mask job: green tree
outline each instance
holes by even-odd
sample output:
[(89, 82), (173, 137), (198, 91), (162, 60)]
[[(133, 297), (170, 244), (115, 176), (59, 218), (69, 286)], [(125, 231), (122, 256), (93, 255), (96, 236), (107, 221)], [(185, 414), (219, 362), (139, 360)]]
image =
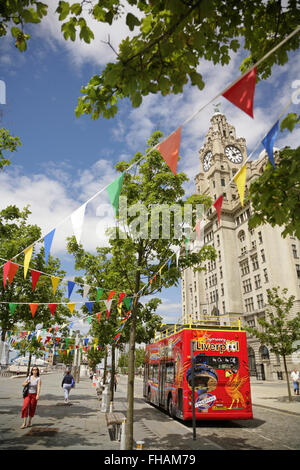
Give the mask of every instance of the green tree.
[(300, 147), (293, 149), (286, 147), (280, 151), (280, 157), (276, 163), (276, 169), (268, 162), (264, 170), (263, 174), (256, 179), (251, 183), (248, 196), (251, 202), (254, 212), (254, 214), (249, 221), (249, 227), (252, 228), (268, 223), (273, 227), (277, 225), (284, 228), (281, 236), (293, 235), (300, 239)]
[(9, 159), (5, 157), (5, 152), (11, 152), (11, 153), (17, 150), (17, 147), (22, 145), (20, 141), (19, 137), (14, 136), (10, 135), (9, 131), (7, 129), (1, 128), (0, 129), (0, 170), (3, 170), (4, 166), (8, 166), (11, 163)]
[[(0, 313), (1, 340), (5, 341), (5, 336), (8, 331), (14, 331), (18, 323), (22, 324), (25, 330), (35, 332), (39, 324), (40, 328), (49, 329), (55, 324), (62, 324), (70, 315), (69, 309), (62, 305), (58, 305), (54, 315), (51, 315), (48, 305), (39, 305), (33, 318), (29, 305), (22, 305), (22, 303), (58, 303), (64, 301), (64, 290), (59, 285), (54, 296), (50, 277), (41, 274), (33, 293), (30, 269), (36, 270), (60, 277), (64, 277), (65, 273), (61, 268), (60, 260), (50, 255), (46, 266), (43, 249), (38, 253), (33, 253), (26, 279), (24, 279), (23, 267), (20, 265), (10, 285), (6, 279), (6, 286), (1, 282), (0, 287), (0, 294), (1, 298)], [(21, 252), (41, 236), (41, 229), (36, 225), (30, 225), (27, 221), (30, 211), (26, 206), (22, 211), (15, 206), (10, 206), (0, 211), (0, 256), (2, 265), (16, 254)], [(38, 350), (37, 343), (33, 341), (29, 348)]]
[(274, 287), (267, 290), (268, 300), (268, 306), (265, 310), (265, 317), (258, 318), (258, 323), (263, 328), (259, 329), (246, 327), (247, 331), (259, 339), (262, 344), (270, 346), (270, 350), (274, 353), (282, 357), (286, 376), (289, 400), (292, 401), (287, 364), (287, 357), (299, 349), (295, 342), (300, 339), (300, 312), (296, 313), (293, 319), (291, 319), (291, 311), (294, 304), (295, 296), (291, 296), (287, 297), (288, 289), (284, 288), (280, 294), (280, 287)]

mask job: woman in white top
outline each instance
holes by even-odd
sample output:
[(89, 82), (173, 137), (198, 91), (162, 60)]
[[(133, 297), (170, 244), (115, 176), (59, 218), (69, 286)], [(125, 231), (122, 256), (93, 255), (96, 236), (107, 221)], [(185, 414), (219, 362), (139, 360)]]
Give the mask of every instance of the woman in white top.
[[(36, 410), (37, 402), (39, 400), (39, 396), (41, 387), (41, 380), (39, 376), (39, 371), (38, 367), (33, 367), (31, 371), (31, 375), (24, 381), (22, 385), (23, 387), (29, 383), (29, 391), (27, 395), (24, 399), (23, 405), (21, 413), (21, 417), (23, 418), (23, 423), (21, 429), (31, 426), (31, 422)], [(29, 409), (29, 419), (28, 424), (26, 424), (28, 413)]]

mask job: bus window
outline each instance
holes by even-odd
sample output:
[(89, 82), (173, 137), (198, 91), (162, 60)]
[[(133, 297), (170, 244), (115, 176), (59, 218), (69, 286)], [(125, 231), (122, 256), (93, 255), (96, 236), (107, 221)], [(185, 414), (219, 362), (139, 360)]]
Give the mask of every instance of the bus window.
[(159, 365), (155, 364), (151, 367), (153, 367), (152, 372), (152, 378), (153, 382), (158, 383), (158, 366)]
[(169, 383), (174, 383), (174, 363), (167, 363), (166, 366), (166, 382)]

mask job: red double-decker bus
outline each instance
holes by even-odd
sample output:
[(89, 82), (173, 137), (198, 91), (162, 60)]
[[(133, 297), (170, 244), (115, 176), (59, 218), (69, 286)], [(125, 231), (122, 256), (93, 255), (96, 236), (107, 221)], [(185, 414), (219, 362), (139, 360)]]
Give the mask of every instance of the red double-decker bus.
[(169, 415), (184, 420), (191, 420), (193, 416), (192, 381), (191, 354), (193, 341), (195, 406), (195, 420), (207, 419), (223, 420), (248, 419), (253, 418), (250, 388), (246, 335), (238, 322), (238, 327), (232, 326), (177, 325), (173, 327), (160, 335), (153, 343), (146, 346), (143, 393), (147, 401), (168, 411)]

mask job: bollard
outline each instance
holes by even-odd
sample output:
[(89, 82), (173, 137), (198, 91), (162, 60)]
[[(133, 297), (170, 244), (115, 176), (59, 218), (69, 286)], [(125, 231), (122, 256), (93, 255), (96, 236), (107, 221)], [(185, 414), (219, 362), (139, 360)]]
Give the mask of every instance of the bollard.
[(137, 441), (136, 444), (136, 450), (143, 450), (144, 448), (144, 441)]
[(108, 387), (109, 389), (109, 385), (105, 385), (104, 390), (102, 394), (102, 399), (101, 412), (108, 412), (109, 406), (109, 392), (110, 394)]
[(120, 446), (120, 450), (125, 450), (126, 446), (126, 419), (124, 416), (124, 418), (121, 425), (121, 431)]

